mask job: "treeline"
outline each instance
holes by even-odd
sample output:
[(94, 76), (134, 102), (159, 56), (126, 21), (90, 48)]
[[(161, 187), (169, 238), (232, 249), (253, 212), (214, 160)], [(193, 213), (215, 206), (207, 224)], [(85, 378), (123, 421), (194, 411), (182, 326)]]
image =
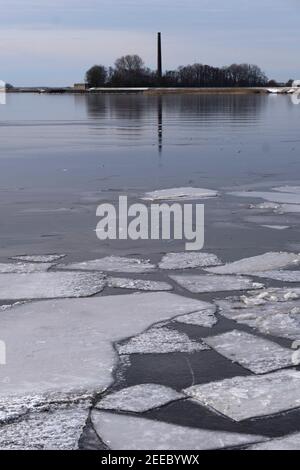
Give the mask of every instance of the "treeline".
[(197, 63), (191, 65), (181, 66), (174, 70), (166, 71), (162, 77), (158, 78), (157, 73), (146, 67), (141, 57), (137, 55), (126, 55), (116, 60), (114, 67), (107, 68), (102, 65), (96, 65), (92, 67), (87, 71), (85, 79), (88, 87), (141, 87), (145, 86), (182, 87), (249, 87), (264, 86), (268, 85), (269, 81), (266, 75), (258, 66), (249, 64), (233, 64), (222, 68), (214, 67)]

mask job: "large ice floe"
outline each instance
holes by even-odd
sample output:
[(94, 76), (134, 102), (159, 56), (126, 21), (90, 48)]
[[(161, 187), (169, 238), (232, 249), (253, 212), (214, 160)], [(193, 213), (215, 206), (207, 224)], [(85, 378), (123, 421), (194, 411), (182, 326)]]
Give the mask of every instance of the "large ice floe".
[(243, 259), (217, 267), (207, 268), (206, 271), (211, 273), (218, 274), (248, 274), (279, 269), (291, 266), (299, 265), (300, 261), (300, 254), (291, 253), (285, 252), (269, 252), (264, 254), (248, 258)]
[(266, 442), (251, 445), (251, 446), (247, 447), (247, 450), (253, 450), (260, 451), (258, 450), (275, 451), (293, 451), (300, 450), (300, 433), (296, 433), (279, 438), (270, 440)]
[(49, 273), (12, 274), (0, 274), (0, 299), (4, 300), (33, 299), (65, 298), (69, 297), (84, 297), (91, 296), (102, 291), (105, 286), (105, 276), (101, 274), (97, 273), (55, 272)]
[(74, 270), (97, 271), (117, 272), (132, 273), (145, 273), (150, 272), (154, 270), (156, 266), (151, 264), (149, 260), (145, 260), (138, 258), (130, 258), (115, 256), (110, 256), (102, 258), (83, 262), (72, 263), (65, 265), (59, 265), (58, 268), (61, 269)]
[(61, 259), (65, 257), (67, 255), (63, 254), (47, 254), (43, 255), (20, 255), (11, 257), (12, 260), (23, 261), (23, 262), (44, 263), (52, 263)]
[(123, 389), (105, 396), (101, 401), (97, 403), (96, 408), (101, 409), (124, 411), (140, 413), (156, 408), (160, 407), (174, 401), (184, 398), (186, 398), (185, 395), (165, 386), (156, 384), (140, 384)]
[(222, 264), (222, 263), (216, 255), (210, 253), (196, 252), (180, 252), (178, 253), (168, 253), (164, 255), (158, 266), (161, 269), (171, 270), (184, 269), (188, 269), (200, 267), (216, 266)]
[(165, 282), (149, 280), (137, 279), (123, 278), (109, 277), (107, 280), (107, 287), (126, 289), (132, 290), (151, 291), (168, 291), (173, 290), (173, 287), (169, 284)]
[(184, 187), (175, 188), (163, 189), (145, 193), (144, 200), (154, 201), (161, 200), (170, 200), (177, 201), (205, 199), (218, 196), (218, 192), (214, 190), (206, 189), (202, 188)]
[(180, 316), (175, 318), (174, 321), (181, 323), (193, 325), (201, 327), (210, 328), (214, 326), (218, 321), (217, 317), (216, 317), (215, 313), (217, 309), (216, 306), (207, 302), (202, 302), (202, 309), (197, 312)]
[(260, 436), (191, 428), (143, 418), (120, 415), (94, 410), (92, 413), (92, 420), (95, 430), (108, 447), (113, 450), (206, 450), (221, 449), (229, 447), (241, 446), (257, 442), (265, 441), (264, 437)]
[(286, 193), (278, 191), (279, 192), (265, 191), (235, 191), (228, 194), (239, 197), (243, 197), (255, 199), (264, 199), (265, 201), (277, 203), (290, 204), (300, 204), (300, 193), (290, 193), (286, 192)]
[(209, 347), (202, 342), (197, 342), (191, 339), (184, 333), (179, 332), (175, 330), (159, 326), (160, 327), (154, 327), (143, 333), (130, 339), (129, 341), (124, 344), (118, 346), (118, 353), (123, 355), (138, 354), (158, 354), (178, 352), (183, 352), (190, 353), (209, 349)]
[(299, 299), (300, 293), (300, 289), (268, 289), (257, 295), (252, 294), (238, 298), (234, 298), (226, 300), (221, 300), (216, 302), (219, 308), (219, 313), (226, 318), (251, 327), (256, 329), (262, 333), (278, 337), (282, 337), (292, 340), (296, 340), (300, 339), (300, 300), (292, 300)]
[(235, 330), (219, 335), (205, 338), (204, 342), (219, 353), (228, 359), (239, 364), (252, 372), (256, 374), (263, 374), (285, 368), (293, 365), (291, 350), (280, 346), (275, 343), (242, 331)]
[(254, 276), (271, 279), (284, 282), (295, 283), (300, 283), (300, 270), (298, 271), (289, 271), (291, 270), (283, 271), (279, 271), (273, 270), (275, 271), (267, 271), (263, 272), (253, 273)]
[(240, 276), (220, 275), (205, 274), (203, 275), (173, 275), (169, 277), (190, 292), (195, 293), (218, 292), (260, 289), (264, 287), (264, 284), (253, 282), (253, 280), (249, 278)]
[(251, 418), (273, 415), (300, 407), (300, 372), (295, 370), (286, 370), (275, 372), (265, 375), (260, 375), (245, 377), (236, 377), (206, 384), (193, 386), (185, 390), (186, 394), (201, 404), (236, 421), (242, 421)]
[(22, 274), (35, 273), (46, 272), (54, 265), (50, 263), (39, 264), (33, 263), (0, 263), (0, 274), (8, 274), (13, 273)]

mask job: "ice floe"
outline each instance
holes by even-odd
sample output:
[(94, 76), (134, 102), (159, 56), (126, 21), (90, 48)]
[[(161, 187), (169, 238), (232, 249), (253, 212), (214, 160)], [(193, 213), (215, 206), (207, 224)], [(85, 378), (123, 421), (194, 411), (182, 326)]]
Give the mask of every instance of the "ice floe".
[[(269, 302), (286, 302), (299, 299), (300, 297), (300, 288), (268, 288), (270, 289), (265, 289), (259, 293), (255, 292), (250, 292), (245, 295), (241, 296), (240, 299), (243, 304), (245, 304), (241, 306), (248, 306), (263, 305)], [(234, 308), (238, 308), (237, 303)]]
[(206, 274), (202, 275), (174, 275), (169, 277), (187, 290), (192, 293), (218, 292), (225, 291), (236, 291), (243, 290), (260, 289), (264, 287), (263, 284), (254, 282), (250, 279), (245, 277), (239, 276), (219, 275)]
[(289, 226), (277, 225), (262, 225), (262, 227), (276, 230), (285, 230), (290, 228)]
[(218, 274), (249, 274), (258, 272), (263, 271), (275, 270), (294, 265), (298, 265), (300, 262), (300, 256), (299, 254), (284, 252), (269, 252), (264, 254), (248, 258), (246, 258), (230, 263), (220, 266), (206, 269), (207, 272)]
[(290, 270), (284, 271), (279, 271), (273, 270), (275, 271), (269, 271), (254, 273), (252, 274), (258, 277), (266, 278), (284, 282), (296, 283), (300, 283), (300, 270), (298, 271), (288, 271)]
[(194, 312), (203, 306), (196, 300), (169, 293), (161, 292), (118, 295), (80, 299), (67, 299), (33, 302), (17, 306), (1, 313), (0, 322), (1, 340), (5, 342), (7, 351), (7, 364), (0, 368), (0, 397), (4, 397), (8, 400), (18, 396), (39, 395), (51, 392), (68, 393), (82, 391), (86, 393), (101, 392), (111, 384), (113, 370), (117, 357), (113, 343), (139, 334), (155, 323), (172, 319), (176, 316)]
[(45, 299), (56, 298), (79, 297), (84, 297), (91, 296), (102, 291), (105, 286), (105, 277), (99, 273), (52, 272), (50, 273), (11, 274), (0, 274), (0, 299), (8, 300), (27, 299)]
[(293, 365), (291, 350), (280, 346), (275, 343), (242, 331), (233, 330), (233, 331), (211, 337), (205, 338), (204, 342), (219, 353), (228, 359), (239, 364), (252, 372), (256, 374), (263, 374), (285, 368)]
[(216, 306), (211, 305), (207, 303), (207, 306), (202, 310), (175, 318), (174, 321), (181, 323), (188, 324), (207, 328), (211, 328), (219, 321), (215, 315), (216, 310)]
[(265, 437), (259, 436), (251, 435), (191, 428), (143, 418), (120, 415), (94, 410), (92, 413), (92, 421), (97, 433), (109, 448), (113, 450), (194, 450), (205, 450), (222, 449), (227, 447), (240, 446), (257, 442), (265, 441)]
[(151, 291), (168, 291), (173, 290), (173, 287), (169, 284), (165, 282), (155, 281), (151, 280), (135, 279), (123, 278), (119, 278), (109, 277), (107, 281), (107, 287), (126, 289), (134, 290)]
[(135, 385), (110, 394), (104, 397), (101, 401), (97, 403), (96, 408), (101, 409), (124, 411), (140, 413), (163, 406), (171, 402), (184, 398), (186, 396), (168, 387), (156, 384), (142, 384), (140, 385)]
[(0, 263), (0, 274), (18, 273), (19, 274), (33, 273), (46, 272), (54, 265), (50, 263), (39, 264), (31, 263), (23, 263), (19, 262), (21, 263)]
[(190, 200), (205, 199), (218, 196), (218, 192), (214, 190), (200, 188), (186, 187), (182, 187), (176, 188), (163, 189), (150, 192), (147, 192), (143, 198), (145, 200), (155, 201), (160, 200), (175, 200), (173, 201)]
[(164, 255), (158, 266), (161, 269), (171, 270), (182, 269), (188, 269), (200, 267), (216, 266), (222, 264), (222, 263), (216, 255), (210, 253), (196, 252), (181, 252), (179, 253), (169, 253)]
[(273, 188), (272, 187), (273, 191), (280, 192), (289, 193), (300, 194), (300, 186), (290, 186), (286, 185), (288, 186), (284, 186)]
[(65, 257), (67, 255), (63, 254), (48, 254), (44, 255), (20, 255), (11, 257), (11, 259), (19, 261), (27, 262), (42, 263), (52, 263), (61, 259)]
[(206, 406), (236, 421), (241, 421), (252, 418), (276, 414), (300, 407), (300, 372), (295, 370), (285, 370), (264, 375), (237, 377), (216, 382), (193, 386), (185, 390), (186, 394), (202, 405)]
[(270, 440), (266, 442), (262, 443), (255, 444), (248, 447), (247, 446), (247, 450), (254, 450), (258, 451), (262, 450), (271, 451), (293, 451), (300, 450), (300, 433), (296, 433), (290, 435), (275, 439)]
[(209, 347), (202, 342), (197, 342), (191, 339), (184, 333), (179, 332), (175, 330), (162, 327), (154, 327), (149, 330), (139, 335), (132, 338), (124, 344), (118, 346), (118, 353), (123, 355), (136, 354), (158, 354), (178, 352), (183, 352), (190, 353), (209, 349)]
[(150, 261), (137, 258), (130, 258), (115, 256), (109, 256), (103, 258), (89, 261), (76, 263), (72, 263), (65, 265), (59, 265), (58, 268), (61, 269), (74, 270), (97, 271), (119, 272), (130, 273), (145, 273), (150, 272), (154, 270), (156, 266), (150, 263)]
[(29, 415), (22, 420), (0, 427), (0, 450), (74, 450), (78, 449), (78, 442), (86, 422), (88, 415), (88, 410), (84, 407), (73, 407), (65, 409), (59, 409), (52, 411), (48, 411)]
[(228, 194), (239, 197), (243, 197), (255, 199), (264, 199), (265, 201), (278, 203), (289, 204), (300, 204), (300, 193), (289, 193), (265, 191), (266, 192), (254, 191), (239, 191), (230, 193)]

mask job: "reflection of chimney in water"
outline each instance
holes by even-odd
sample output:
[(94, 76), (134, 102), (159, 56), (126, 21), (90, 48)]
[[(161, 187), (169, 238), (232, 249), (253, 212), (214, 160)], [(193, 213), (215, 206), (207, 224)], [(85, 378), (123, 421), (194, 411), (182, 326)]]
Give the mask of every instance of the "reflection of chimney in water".
[(161, 34), (159, 31), (157, 38), (157, 75), (159, 84), (160, 84), (162, 76), (162, 59), (161, 40)]
[(157, 118), (158, 140), (158, 147), (159, 155), (162, 151), (163, 141), (163, 124), (162, 107), (163, 109), (162, 102), (162, 97), (160, 94), (157, 98), (158, 102), (157, 103)]

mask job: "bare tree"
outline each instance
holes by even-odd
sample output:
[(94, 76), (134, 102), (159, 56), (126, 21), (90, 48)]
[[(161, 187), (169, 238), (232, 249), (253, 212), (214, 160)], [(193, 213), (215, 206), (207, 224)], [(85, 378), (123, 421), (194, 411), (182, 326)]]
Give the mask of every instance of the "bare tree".
[(104, 85), (105, 85), (107, 78), (107, 72), (106, 68), (102, 65), (95, 65), (89, 69), (86, 73), (86, 75), (85, 80), (89, 87), (100, 87)]

